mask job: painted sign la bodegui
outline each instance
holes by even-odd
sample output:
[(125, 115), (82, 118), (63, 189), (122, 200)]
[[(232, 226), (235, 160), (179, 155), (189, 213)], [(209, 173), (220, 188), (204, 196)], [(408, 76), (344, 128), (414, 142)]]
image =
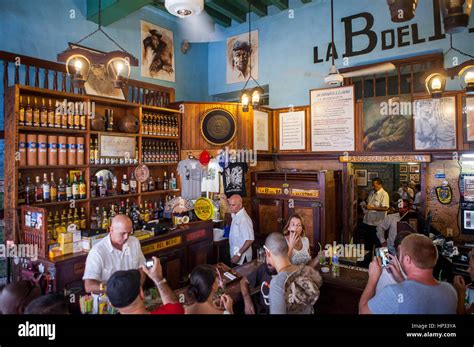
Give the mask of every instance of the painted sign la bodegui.
[[(344, 24), (345, 40), (345, 51), (342, 58), (357, 56), (367, 54), (371, 52), (376, 48), (380, 39), (382, 50), (388, 50), (401, 47), (445, 39), (446, 37), (442, 30), (442, 23), (439, 5), (437, 0), (433, 0), (433, 35), (428, 37), (420, 37), (417, 23), (401, 26), (395, 28), (384, 30), (378, 33), (372, 30), (374, 23), (374, 16), (367, 12), (363, 12), (346, 17), (340, 19)], [(328, 42), (325, 59), (319, 55), (321, 53), (318, 46), (313, 48), (314, 53), (314, 65), (331, 59), (332, 54), (331, 43)], [(354, 39), (364, 36), (368, 38), (368, 45), (364, 48), (357, 50), (354, 47)], [(361, 21), (365, 21), (365, 27), (360, 30), (354, 31), (353, 26), (353, 21)], [(337, 48), (335, 45), (334, 50), (334, 59), (338, 58)], [(469, 28), (468, 33), (474, 33), (474, 28)]]

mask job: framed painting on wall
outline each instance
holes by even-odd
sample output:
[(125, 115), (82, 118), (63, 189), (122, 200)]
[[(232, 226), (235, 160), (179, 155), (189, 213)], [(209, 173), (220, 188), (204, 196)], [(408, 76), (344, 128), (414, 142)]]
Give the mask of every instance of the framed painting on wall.
[(361, 169), (357, 169), (355, 170), (355, 174), (357, 181), (357, 186), (367, 186), (368, 180), (367, 174), (367, 170)]
[(408, 180), (408, 174), (400, 174), (400, 181), (403, 182), (407, 182)]
[(416, 183), (419, 183), (420, 181), (420, 175), (418, 174), (410, 174), (410, 181), (412, 181)]
[(428, 99), (416, 100), (414, 103), (414, 109), (415, 119), (414, 123), (415, 139), (415, 150), (449, 150), (456, 149), (456, 108), (455, 97), (444, 97), (440, 99)]
[(368, 172), (368, 182), (372, 182), (372, 180), (379, 177), (379, 173), (377, 172)]
[(228, 38), (226, 44), (226, 83), (229, 84), (243, 82), (247, 81), (250, 75), (250, 68), (252, 73), (252, 77), (258, 80), (259, 72), (259, 45), (258, 30), (251, 31), (251, 44), (249, 41), (249, 35), (246, 33)]
[(401, 164), (400, 167), (400, 173), (408, 173), (408, 165), (404, 164)]
[(412, 173), (419, 173), (420, 171), (420, 165), (418, 164), (414, 165), (410, 165), (409, 168), (409, 172)]

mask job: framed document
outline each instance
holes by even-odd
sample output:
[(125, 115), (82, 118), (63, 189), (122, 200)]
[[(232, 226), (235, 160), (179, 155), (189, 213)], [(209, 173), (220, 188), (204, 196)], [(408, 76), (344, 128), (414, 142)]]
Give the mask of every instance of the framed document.
[(122, 135), (122, 136), (111, 135), (107, 135), (99, 134), (99, 156), (107, 158), (135, 158), (136, 140), (135, 136)]
[(311, 90), (310, 93), (311, 117), (311, 150), (320, 152), (335, 151), (355, 151), (355, 113), (354, 86), (343, 87)]
[(355, 172), (355, 174), (357, 182), (357, 186), (367, 186), (368, 182), (368, 176), (367, 178), (368, 173), (367, 170), (363, 169), (356, 169)]
[(463, 100), (463, 112), (465, 123), (464, 130), (465, 128), (465, 138), (466, 142), (470, 143), (474, 142), (474, 97), (464, 97)]
[(280, 150), (303, 150), (306, 148), (305, 143), (305, 111), (299, 111), (295, 112), (279, 113), (279, 135), (280, 133), (279, 146)]
[(269, 151), (269, 124), (268, 113), (256, 110), (254, 110), (254, 150)]

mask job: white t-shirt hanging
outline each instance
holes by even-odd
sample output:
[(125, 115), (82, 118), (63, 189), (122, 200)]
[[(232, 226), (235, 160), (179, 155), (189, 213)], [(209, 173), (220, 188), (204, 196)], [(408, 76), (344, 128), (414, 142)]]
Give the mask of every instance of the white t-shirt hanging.
[(207, 192), (218, 193), (220, 190), (220, 174), (223, 170), (219, 163), (216, 159), (211, 159), (203, 173), (203, 177), (201, 187), (202, 192)]

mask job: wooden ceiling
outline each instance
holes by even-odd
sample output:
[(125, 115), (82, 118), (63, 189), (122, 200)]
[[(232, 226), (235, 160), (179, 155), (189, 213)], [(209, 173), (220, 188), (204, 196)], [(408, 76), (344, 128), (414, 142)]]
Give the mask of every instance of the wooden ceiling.
[[(242, 23), (246, 22), (248, 7), (248, 0), (205, 0), (205, 10), (212, 19), (218, 24), (224, 27), (230, 27), (233, 23)], [(145, 6), (150, 5), (168, 13), (164, 5), (164, 0), (102, 0), (102, 24), (106, 26)], [(288, 0), (250, 0), (251, 4), (251, 11), (260, 17), (268, 16), (268, 7), (274, 6), (281, 11), (287, 10), (289, 7)], [(88, 19), (97, 23), (98, 21), (98, 0), (87, 0), (87, 13)], [(300, 0), (304, 4), (309, 3), (313, 0)]]

